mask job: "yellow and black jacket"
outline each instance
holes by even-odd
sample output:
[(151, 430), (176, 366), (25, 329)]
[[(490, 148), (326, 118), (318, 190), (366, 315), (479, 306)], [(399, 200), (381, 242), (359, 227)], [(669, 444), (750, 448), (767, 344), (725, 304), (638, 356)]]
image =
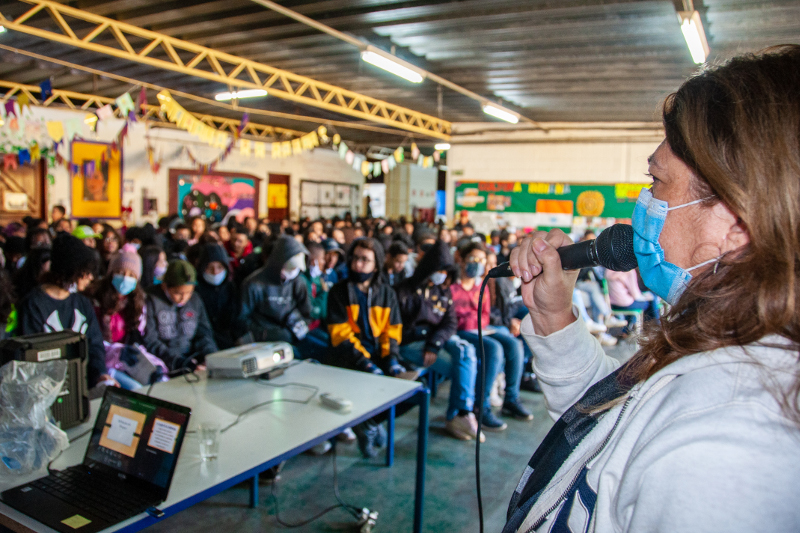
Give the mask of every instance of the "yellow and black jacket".
[[(332, 346), (331, 365), (371, 372), (374, 364), (387, 375), (393, 375), (398, 367), (399, 346), (402, 336), (402, 324), (399, 306), (395, 292), (390, 286), (380, 283), (370, 286), (367, 298), (369, 305), (365, 311), (359, 307), (355, 284), (347, 280), (343, 280), (334, 285), (328, 295), (328, 307), (327, 322)], [(367, 311), (370, 326), (377, 345), (376, 353), (370, 353), (362, 343), (363, 338), (359, 323), (359, 314)]]

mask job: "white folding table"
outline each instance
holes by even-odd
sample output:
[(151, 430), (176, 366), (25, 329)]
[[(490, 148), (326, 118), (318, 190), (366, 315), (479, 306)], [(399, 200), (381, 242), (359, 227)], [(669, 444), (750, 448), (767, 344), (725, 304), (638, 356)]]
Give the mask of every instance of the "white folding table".
[[(419, 406), (414, 531), (419, 533), (422, 528), (428, 429), (429, 390), (419, 383), (305, 362), (289, 367), (284, 375), (268, 382), (277, 385), (296, 383), (318, 387), (320, 394), (326, 392), (349, 399), (354, 405), (349, 413), (341, 413), (322, 406), (318, 394), (307, 404), (276, 402), (261, 407), (243, 416), (238, 423), (221, 435), (219, 458), (205, 462), (200, 459), (198, 442), (194, 432), (186, 435), (168, 497), (160, 507), (166, 518), (244, 481), (251, 481), (250, 506), (258, 504), (258, 474), (338, 434), (345, 429), (387, 411), (389, 430), (386, 463), (390, 467), (393, 461), (395, 406), (406, 401)], [(257, 404), (276, 398), (305, 400), (313, 390), (297, 386), (273, 387), (257, 380), (209, 379), (201, 372), (199, 381), (191, 384), (181, 377), (153, 386), (152, 396), (190, 407), (192, 412), (188, 431), (194, 430), (202, 421), (215, 421), (223, 428), (236, 420), (237, 415)], [(54, 532), (50, 528), (0, 502), (0, 524), (17, 531)], [(74, 442), (51, 466), (55, 469), (62, 469), (81, 462), (89, 439), (88, 434)], [(141, 530), (160, 520), (143, 513), (106, 530), (129, 533)], [(46, 470), (23, 478), (0, 480), (0, 492), (46, 475)], [(85, 423), (68, 431), (71, 439), (91, 429), (99, 406), (97, 399), (92, 406), (92, 417)]]

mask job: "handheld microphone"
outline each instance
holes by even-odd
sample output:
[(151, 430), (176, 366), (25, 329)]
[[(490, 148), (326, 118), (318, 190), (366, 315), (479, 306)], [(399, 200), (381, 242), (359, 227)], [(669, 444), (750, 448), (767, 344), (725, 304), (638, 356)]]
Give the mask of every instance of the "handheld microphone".
[[(594, 266), (602, 266), (610, 270), (622, 272), (629, 271), (637, 267), (637, 261), (633, 249), (633, 231), (632, 226), (623, 224), (615, 224), (602, 231), (595, 240), (586, 241), (562, 247), (557, 249), (564, 270), (577, 270)], [(508, 277), (514, 276), (509, 263), (504, 263), (488, 271), (487, 277), (491, 278)]]

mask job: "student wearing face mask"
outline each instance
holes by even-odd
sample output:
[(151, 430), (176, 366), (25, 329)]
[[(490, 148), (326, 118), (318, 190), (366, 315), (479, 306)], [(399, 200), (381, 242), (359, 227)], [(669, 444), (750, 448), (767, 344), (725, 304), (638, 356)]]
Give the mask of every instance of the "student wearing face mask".
[(103, 344), (103, 337), (91, 302), (87, 297), (80, 293), (87, 288), (93, 279), (93, 273), (97, 266), (97, 258), (93, 251), (77, 238), (64, 233), (54, 240), (51, 255), (52, 269), (41, 277), (42, 285), (32, 290), (19, 305), (19, 323), (17, 334), (24, 335), (70, 330), (87, 336), (89, 348), (89, 355), (87, 363), (87, 379), (89, 388), (93, 388), (100, 384), (117, 385), (116, 381), (109, 375), (105, 362), (105, 350)]
[(197, 268), (199, 273), (196, 291), (202, 300), (209, 318), (217, 346), (221, 349), (225, 349), (235, 346), (235, 341), (245, 333), (239, 322), (240, 311), (240, 304), (238, 291), (232, 279), (228, 256), (224, 248), (220, 244), (210, 243), (202, 246)]
[(474, 346), (456, 335), (458, 322), (450, 288), (451, 283), (458, 271), (448, 245), (442, 241), (437, 241), (426, 253), (412, 276), (399, 284), (396, 288), (404, 327), (400, 353), (401, 361), (428, 368), (451, 379), (451, 384), (446, 427), (447, 432), (457, 439), (468, 440), (477, 438), (477, 421), (473, 413), (477, 362)]
[(90, 287), (88, 292), (92, 297), (95, 311), (103, 336), (108, 372), (124, 389), (135, 390), (147, 383), (141, 383), (130, 375), (130, 368), (136, 365), (139, 357), (147, 357), (159, 375), (166, 374), (167, 368), (161, 360), (151, 355), (140, 351), (134, 347), (142, 343), (146, 322), (145, 301), (146, 295), (139, 282), (142, 274), (142, 260), (132, 245), (126, 244), (120, 251), (110, 257), (107, 274)]
[(173, 260), (169, 264), (161, 284), (151, 288), (147, 296), (146, 309), (147, 320), (144, 341), (146, 350), (163, 360), (170, 370), (182, 370), (193, 371), (204, 359), (207, 354), (218, 351), (205, 307), (200, 297), (195, 292), (197, 277), (195, 268), (188, 262), (181, 260)]
[(305, 259), (308, 249), (290, 236), (282, 235), (275, 242), (264, 266), (246, 278), (241, 287), (241, 318), (247, 330), (255, 341), (281, 341), (297, 344), (306, 337), (311, 316), (311, 304), (306, 283), (299, 274), (306, 269)]
[(519, 394), (523, 368), (523, 349), (520, 340), (514, 337), (505, 326), (490, 326), (490, 294), (484, 296), (482, 309), (478, 309), (480, 286), (486, 270), (487, 255), (484, 246), (480, 243), (469, 243), (458, 251), (462, 279), (451, 287), (458, 321), (458, 335), (475, 346), (477, 352), (480, 348), (478, 341), (478, 313), (481, 313), (486, 364), (485, 379), (485, 387), (483, 392), (484, 410), (482, 424), (486, 431), (504, 431), (508, 426), (491, 411), (489, 399), (492, 385), (499, 372), (504, 368), (506, 379), (505, 396), (502, 409), (503, 414), (522, 420), (532, 420), (533, 416), (520, 402)]

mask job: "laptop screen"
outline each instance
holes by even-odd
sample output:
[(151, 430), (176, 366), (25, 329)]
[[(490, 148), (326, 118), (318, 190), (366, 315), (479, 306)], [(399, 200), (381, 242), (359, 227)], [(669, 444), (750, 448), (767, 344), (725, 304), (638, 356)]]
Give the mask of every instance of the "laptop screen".
[(117, 388), (108, 387), (99, 410), (90, 442), (83, 463), (100, 463), (120, 472), (166, 489), (168, 489), (188, 423), (190, 412), (189, 408)]

